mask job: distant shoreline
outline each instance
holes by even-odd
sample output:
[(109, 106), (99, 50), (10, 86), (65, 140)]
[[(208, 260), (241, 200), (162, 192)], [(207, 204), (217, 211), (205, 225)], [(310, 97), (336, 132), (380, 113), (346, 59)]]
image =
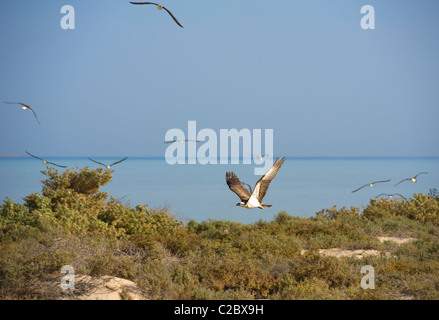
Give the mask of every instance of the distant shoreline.
[(26, 156), (22, 154), (0, 154), (0, 158), (22, 158)]

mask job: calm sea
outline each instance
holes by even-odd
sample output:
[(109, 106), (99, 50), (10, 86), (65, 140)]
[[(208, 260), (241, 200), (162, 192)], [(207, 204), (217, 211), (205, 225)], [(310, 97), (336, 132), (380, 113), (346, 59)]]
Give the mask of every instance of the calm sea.
[[(113, 167), (115, 171), (112, 182), (100, 189), (130, 205), (147, 204), (151, 207), (167, 206), (177, 218), (187, 222), (190, 218), (200, 222), (207, 219), (226, 220), (250, 223), (263, 219), (270, 222), (280, 210), (286, 210), (288, 214), (301, 217), (314, 216), (317, 211), (337, 205), (337, 208), (355, 206), (360, 208), (381, 193), (399, 193), (409, 198), (414, 193), (428, 193), (430, 188), (439, 188), (439, 158), (288, 158), (271, 184), (263, 203), (274, 205), (264, 210), (257, 209), (249, 210), (235, 206), (240, 199), (231, 192), (225, 182), (225, 171), (234, 171), (241, 180), (253, 186), (259, 178), (253, 174), (254, 166), (241, 164), (237, 165), (168, 165), (164, 159), (148, 158), (128, 158), (128, 160)], [(30, 193), (41, 192), (42, 187), (40, 180), (45, 178), (40, 171), (46, 168), (39, 160), (28, 158), (0, 158), (0, 201), (8, 197), (22, 203), (22, 198)], [(47, 158), (46, 160), (71, 167), (99, 167), (85, 158)], [(367, 187), (355, 193), (350, 191), (373, 181), (391, 179), (389, 183), (376, 184), (373, 188)], [(395, 186), (400, 180), (412, 177), (420, 172), (428, 172), (428, 175), (420, 175), (418, 184), (407, 181)], [(95, 158), (104, 163), (111, 163), (120, 160), (113, 158)]]

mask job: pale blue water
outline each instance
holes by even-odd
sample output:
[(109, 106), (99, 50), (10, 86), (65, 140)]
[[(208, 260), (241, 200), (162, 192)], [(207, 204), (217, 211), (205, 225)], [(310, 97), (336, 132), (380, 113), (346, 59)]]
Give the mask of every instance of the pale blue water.
[[(254, 165), (168, 165), (164, 159), (138, 158), (130, 158), (124, 162), (113, 167), (115, 177), (110, 184), (102, 188), (116, 198), (122, 198), (133, 206), (140, 204), (147, 204), (152, 207), (168, 206), (177, 218), (186, 222), (191, 219), (201, 222), (210, 218), (216, 220), (229, 220), (247, 223), (257, 222), (261, 218), (269, 222), (281, 210), (286, 210), (288, 214), (305, 217), (314, 216), (317, 211), (337, 205), (337, 208), (367, 205), (371, 198), (381, 193), (399, 193), (409, 198), (414, 193), (428, 193), (430, 188), (439, 188), (439, 158), (288, 158), (271, 185), (263, 202), (274, 206), (263, 210), (257, 209), (249, 210), (235, 206), (240, 200), (225, 184), (225, 171), (234, 171), (240, 179), (253, 186), (259, 178), (253, 174)], [(28, 158), (2, 158), (0, 162), (0, 200), (4, 200), (7, 196), (22, 203), (22, 198), (30, 193), (41, 192), (41, 179), (46, 178), (39, 172), (46, 168), (39, 160)], [(71, 167), (98, 166), (84, 158), (48, 158), (47, 160)], [(364, 188), (356, 193), (350, 192), (365, 184), (378, 180), (392, 179), (391, 182)], [(395, 186), (400, 180), (413, 176), (422, 171), (428, 172), (428, 175), (420, 175), (418, 184), (407, 181)], [(95, 159), (105, 163), (111, 163), (120, 159), (106, 158)]]

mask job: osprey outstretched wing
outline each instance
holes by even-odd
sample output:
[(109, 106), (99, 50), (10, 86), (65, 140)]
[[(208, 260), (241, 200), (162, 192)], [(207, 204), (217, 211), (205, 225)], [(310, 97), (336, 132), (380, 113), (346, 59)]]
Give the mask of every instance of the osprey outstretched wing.
[(229, 187), (232, 191), (238, 195), (241, 200), (242, 201), (236, 205), (249, 209), (258, 208), (263, 209), (266, 207), (270, 207), (272, 206), (261, 203), (266, 193), (271, 182), (274, 178), (278, 172), (280, 168), (285, 161), (285, 156), (280, 159), (276, 159), (273, 165), (259, 180), (256, 184), (254, 188), (252, 193), (242, 185), (248, 185), (241, 182), (234, 172), (226, 172), (226, 181)]

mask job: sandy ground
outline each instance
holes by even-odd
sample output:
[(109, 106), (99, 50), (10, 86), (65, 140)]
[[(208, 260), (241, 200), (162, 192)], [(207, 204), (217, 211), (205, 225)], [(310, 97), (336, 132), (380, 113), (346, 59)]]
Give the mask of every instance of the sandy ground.
[(394, 242), (400, 245), (401, 244), (417, 240), (418, 239), (413, 238), (409, 238), (395, 237), (381, 236), (376, 238), (382, 242), (388, 241), (393, 242)]
[(75, 290), (69, 290), (67, 295), (62, 299), (93, 300), (145, 300), (145, 295), (142, 289), (141, 289), (133, 282), (125, 279), (109, 276), (95, 277), (80, 275), (75, 275)]
[[(319, 252), (322, 256), (331, 256), (339, 258), (346, 257), (354, 257), (358, 259), (364, 258), (364, 257), (373, 255), (374, 256), (382, 255), (386, 257), (390, 257), (390, 252), (386, 251), (380, 251), (372, 249), (356, 249), (358, 250), (351, 249), (333, 248), (328, 249), (320, 249)], [(384, 242), (388, 241), (397, 243), (399, 245), (416, 240), (415, 238), (392, 237), (386, 236), (381, 236), (376, 238), (381, 242)], [(307, 250), (302, 250), (301, 253), (302, 254), (306, 253)]]
[(367, 256), (376, 256), (381, 255), (390, 256), (390, 252), (384, 252), (376, 250), (371, 249), (363, 250), (365, 249), (349, 250), (337, 248), (333, 248), (329, 249), (322, 249), (318, 251), (322, 255), (329, 256), (333, 256), (339, 258), (344, 257), (348, 257), (352, 256), (359, 259), (363, 258)]

